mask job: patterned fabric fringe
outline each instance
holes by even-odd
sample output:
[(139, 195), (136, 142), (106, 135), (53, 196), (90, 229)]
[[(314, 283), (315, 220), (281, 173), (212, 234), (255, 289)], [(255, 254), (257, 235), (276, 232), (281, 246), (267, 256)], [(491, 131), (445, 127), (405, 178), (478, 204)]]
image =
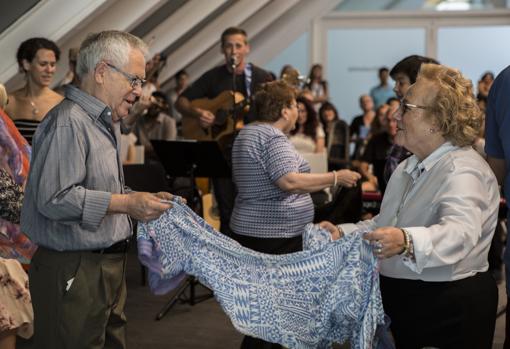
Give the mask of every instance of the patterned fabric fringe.
[(161, 294), (175, 288), (187, 273), (194, 276), (202, 283), (214, 291), (215, 297), (231, 320), (236, 329), (242, 333), (291, 348), (330, 348), (333, 342), (343, 343), (350, 339), (351, 348), (376, 348), (376, 328), (384, 323), (384, 315), (380, 293), (376, 259), (369, 244), (363, 240), (361, 231), (332, 242), (329, 233), (311, 224), (307, 225), (304, 237), (304, 251), (285, 255), (269, 255), (253, 251), (242, 246), (235, 241), (216, 231), (184, 204), (177, 196), (173, 208), (165, 212), (159, 219), (138, 225), (138, 237), (139, 258), (149, 269), (149, 284), (154, 293)]

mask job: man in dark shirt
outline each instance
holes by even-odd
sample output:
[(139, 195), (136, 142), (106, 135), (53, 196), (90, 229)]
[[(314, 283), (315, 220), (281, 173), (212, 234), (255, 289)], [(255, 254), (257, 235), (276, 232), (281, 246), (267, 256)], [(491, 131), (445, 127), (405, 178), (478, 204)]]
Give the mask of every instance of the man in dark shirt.
[[(235, 70), (235, 91), (242, 93), (245, 98), (251, 98), (259, 85), (272, 80), (272, 78), (268, 72), (245, 60), (250, 51), (250, 47), (247, 40), (247, 34), (243, 29), (235, 27), (230, 27), (223, 32), (221, 36), (222, 51), (225, 58), (225, 64), (213, 68), (204, 74), (181, 94), (177, 101), (176, 107), (182, 113), (199, 118), (200, 124), (204, 127), (210, 127), (214, 122), (216, 116), (208, 110), (192, 107), (190, 103), (193, 100), (206, 97), (210, 99), (214, 98), (224, 91), (233, 91), (233, 73)], [(253, 121), (252, 116), (253, 113), (249, 113), (247, 118), (243, 121), (248, 122)]]
[(374, 103), (371, 96), (365, 94), (365, 95), (360, 96), (359, 101), (360, 107), (364, 113), (357, 116), (352, 120), (350, 127), (351, 142), (355, 142), (355, 148), (353, 156), (352, 155), (353, 160), (359, 160), (362, 154), (363, 154), (365, 142), (370, 132), (370, 127), (375, 116)]
[[(395, 82), (394, 91), (399, 99), (403, 98), (410, 86), (416, 82), (416, 78), (420, 69), (422, 64), (427, 63), (439, 64), (439, 62), (432, 58), (416, 55), (411, 55), (398, 62), (390, 71), (390, 75)], [(404, 148), (395, 144), (391, 149), (385, 167), (384, 179), (387, 184), (391, 175), (401, 161), (410, 156), (410, 153)]]
[[(250, 99), (259, 85), (272, 80), (270, 74), (264, 70), (252, 64), (247, 62), (246, 58), (250, 51), (246, 33), (243, 29), (235, 27), (229, 27), (221, 34), (221, 45), (225, 60), (225, 64), (211, 69), (204, 74), (181, 94), (176, 103), (176, 107), (185, 117), (198, 119), (201, 127), (208, 128), (216, 122), (216, 116), (210, 110), (194, 107), (190, 104), (194, 99), (204, 98), (213, 99), (223, 92), (234, 90), (243, 94), (245, 98)], [(231, 232), (229, 224), (235, 197), (235, 188), (230, 178), (214, 178), (213, 182), (216, 199), (219, 205), (221, 225), (220, 230), (228, 236)], [(254, 113), (251, 109), (244, 117), (244, 123), (248, 123), (254, 120)], [(227, 160), (231, 157), (227, 149), (226, 154)], [(233, 84), (233, 76), (235, 72), (235, 90)]]
[[(485, 150), (488, 156), (487, 160), (498, 180), (498, 183), (503, 187), (504, 195), (506, 199), (507, 213), (506, 228), (510, 229), (510, 141), (508, 134), (510, 127), (510, 103), (508, 96), (510, 93), (510, 66), (502, 71), (497, 77), (490, 90), (488, 101), (485, 128), (485, 133), (486, 141)], [(499, 277), (497, 270), (501, 270), (501, 262), (500, 257), (503, 246), (500, 246), (502, 240), (500, 233), (500, 229), (496, 229), (495, 235), (496, 239), (493, 240), (489, 254), (489, 269), (495, 271)], [(507, 238), (506, 247), (504, 254), (504, 259), (506, 275), (506, 284), (507, 304), (510, 302), (510, 239)], [(510, 307), (507, 305), (506, 310), (506, 321), (504, 349), (510, 349)], [(494, 250), (494, 254), (490, 252)]]
[(379, 190), (383, 195), (387, 184), (384, 178), (384, 170), (388, 154), (394, 142), (394, 138), (397, 132), (397, 123), (393, 116), (394, 113), (398, 107), (396, 104), (394, 107), (389, 109), (386, 114), (387, 122), (384, 130), (383, 131), (372, 136), (368, 142), (361, 159), (361, 170), (365, 176), (367, 175), (369, 164), (372, 164), (373, 168), (373, 174), (377, 179)]

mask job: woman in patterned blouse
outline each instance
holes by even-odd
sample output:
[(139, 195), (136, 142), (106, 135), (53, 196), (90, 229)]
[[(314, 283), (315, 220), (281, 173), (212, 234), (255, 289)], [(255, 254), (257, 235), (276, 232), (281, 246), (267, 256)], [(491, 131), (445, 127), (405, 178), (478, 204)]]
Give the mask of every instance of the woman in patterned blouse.
[[(28, 154), (30, 149), (3, 110), (4, 105), (0, 104), (0, 245), (4, 245), (0, 249), (0, 348), (15, 349), (16, 335), (26, 338), (31, 337), (33, 330), (33, 313), (30, 295), (28, 288), (28, 278), (19, 261), (13, 258), (24, 256), (28, 257), (33, 253), (35, 246), (28, 241), (24, 235), (19, 232), (20, 211), (23, 199), (23, 191), (20, 183), (24, 182), (28, 168)], [(13, 247), (21, 242), (19, 252)]]
[(19, 223), (21, 206), (22, 205), (23, 195), (22, 187), (16, 184), (9, 174), (5, 169), (0, 169), (0, 217), (4, 219), (13, 223)]
[[(279, 254), (295, 252), (302, 249), (302, 235), (306, 224), (313, 222), (314, 208), (309, 193), (333, 186), (340, 185), (349, 187), (354, 186), (361, 176), (357, 173), (347, 170), (311, 174), (307, 161), (297, 152), (286, 136), (295, 126), (298, 115), (298, 108), (293, 88), (281, 81), (264, 84), (255, 96), (255, 107), (258, 120), (244, 127), (235, 140), (232, 153), (233, 179), (238, 191), (230, 224), (233, 232), (233, 238), (242, 245), (257, 251), (272, 254)], [(280, 346), (246, 336), (240, 348), (279, 348)]]
[[(32, 332), (32, 325), (33, 317), (30, 296), (28, 292), (28, 281), (25, 272), (18, 261), (14, 259), (5, 259), (0, 257), (0, 297), (2, 300), (0, 303), (0, 348), (15, 348), (16, 338), (17, 334), (26, 338), (30, 337)], [(12, 223), (19, 223), (20, 213), (23, 197), (22, 187), (16, 183), (5, 169), (0, 169), (0, 217)]]

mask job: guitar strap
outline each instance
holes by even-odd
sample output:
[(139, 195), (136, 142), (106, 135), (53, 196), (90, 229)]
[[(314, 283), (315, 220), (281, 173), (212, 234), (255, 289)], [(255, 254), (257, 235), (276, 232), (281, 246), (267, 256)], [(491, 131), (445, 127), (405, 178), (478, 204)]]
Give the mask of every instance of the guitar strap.
[(245, 65), (244, 72), (245, 78), (245, 82), (247, 97), (248, 99), (251, 95), (251, 91), (252, 73), (252, 65), (253, 64), (249, 63)]

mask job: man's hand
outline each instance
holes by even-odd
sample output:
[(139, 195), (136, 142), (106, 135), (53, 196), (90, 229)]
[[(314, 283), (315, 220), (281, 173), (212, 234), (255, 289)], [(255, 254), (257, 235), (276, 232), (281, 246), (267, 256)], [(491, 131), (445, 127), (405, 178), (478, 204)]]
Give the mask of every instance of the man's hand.
[(204, 128), (211, 127), (215, 120), (215, 115), (211, 112), (207, 110), (199, 108), (192, 107), (191, 102), (185, 96), (181, 95), (176, 101), (175, 105), (178, 111), (184, 115), (190, 116), (199, 119), (200, 126)]
[[(173, 200), (174, 196), (174, 195), (167, 192), (159, 192), (154, 194), (155, 195), (166, 203), (166, 202), (171, 201)], [(187, 204), (187, 202), (186, 198), (182, 197), (180, 197), (180, 198), (184, 204)], [(170, 202), (170, 206), (172, 207), (173, 206)]]
[(140, 221), (149, 221), (160, 217), (166, 210), (171, 208), (173, 204), (166, 202), (162, 202), (162, 200), (171, 200), (173, 196), (168, 193), (162, 192), (155, 194), (144, 192), (134, 192), (127, 195), (126, 202), (126, 212), (132, 217)]
[(196, 110), (199, 116), (199, 121), (201, 126), (205, 128), (212, 126), (215, 120), (215, 115), (209, 111), (204, 109), (197, 108)]
[(174, 196), (171, 194), (167, 192), (157, 192), (159, 193), (154, 193), (154, 195), (162, 200), (169, 201), (173, 200)]

